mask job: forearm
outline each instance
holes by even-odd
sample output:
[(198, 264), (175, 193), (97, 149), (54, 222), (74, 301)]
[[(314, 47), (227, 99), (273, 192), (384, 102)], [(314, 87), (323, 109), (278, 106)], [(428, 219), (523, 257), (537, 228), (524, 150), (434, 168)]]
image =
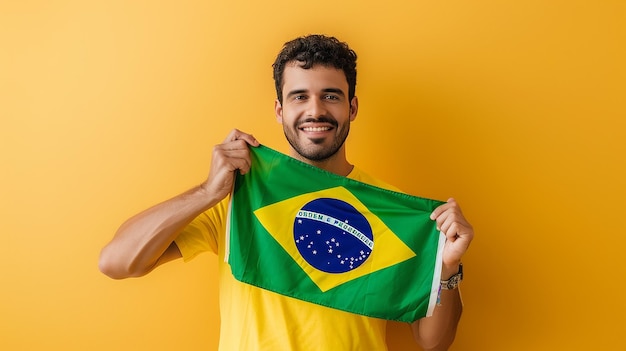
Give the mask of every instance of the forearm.
[(132, 217), (120, 226), (111, 242), (103, 248), (100, 257), (100, 270), (108, 276), (118, 279), (144, 275), (154, 268), (161, 257), (182, 229), (196, 217), (203, 212), (218, 203), (221, 199), (208, 195), (205, 189), (199, 186), (150, 208)]
[[(411, 324), (414, 337), (418, 344), (425, 350), (447, 350), (454, 340), (458, 323), (460, 319), (462, 311), (462, 305), (459, 288), (451, 290), (441, 290), (439, 303), (435, 308), (432, 316), (420, 319)], [(452, 271), (456, 272), (451, 268), (446, 270), (445, 267), (441, 277), (448, 277), (452, 275)]]

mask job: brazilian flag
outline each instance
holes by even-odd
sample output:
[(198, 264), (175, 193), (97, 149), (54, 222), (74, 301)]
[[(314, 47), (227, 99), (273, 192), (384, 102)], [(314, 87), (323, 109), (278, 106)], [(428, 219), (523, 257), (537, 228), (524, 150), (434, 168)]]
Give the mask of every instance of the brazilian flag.
[(250, 172), (244, 175), (237, 174), (229, 211), (226, 259), (236, 279), (277, 293), (321, 305), (367, 316), (391, 320), (410, 322), (432, 314), (438, 293), (444, 236), (437, 231), (435, 222), (429, 218), (431, 212), (443, 202), (413, 196), (376, 187), (325, 171), (263, 146), (250, 148), (252, 163)]

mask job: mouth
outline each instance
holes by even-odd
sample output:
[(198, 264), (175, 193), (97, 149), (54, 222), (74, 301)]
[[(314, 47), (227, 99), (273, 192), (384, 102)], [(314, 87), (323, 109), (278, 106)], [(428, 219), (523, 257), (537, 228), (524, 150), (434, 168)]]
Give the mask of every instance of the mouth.
[(299, 129), (305, 132), (314, 132), (312, 133), (320, 132), (324, 132), (329, 131), (334, 127), (328, 126), (307, 126), (305, 127), (300, 127)]
[(301, 131), (308, 134), (323, 134), (333, 130), (337, 127), (337, 122), (327, 117), (322, 117), (317, 119), (307, 119), (302, 121), (298, 124), (297, 128)]

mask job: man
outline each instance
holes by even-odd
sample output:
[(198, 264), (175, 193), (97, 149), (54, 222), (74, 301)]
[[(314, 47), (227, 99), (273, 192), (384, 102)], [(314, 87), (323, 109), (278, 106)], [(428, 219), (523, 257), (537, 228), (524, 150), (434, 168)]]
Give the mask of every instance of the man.
[[(202, 251), (213, 251), (219, 255), (220, 307), (222, 318), (220, 350), (385, 350), (385, 321), (333, 309), (290, 298), (237, 281), (233, 278), (227, 263), (223, 261), (227, 202), (236, 170), (244, 174), (251, 168), (249, 148), (258, 146), (259, 142), (251, 135), (234, 129), (222, 143), (214, 148), (208, 178), (200, 185), (182, 194), (146, 210), (125, 222), (101, 253), (100, 268), (103, 273), (117, 279), (144, 275), (163, 263), (182, 257), (187, 261)], [(348, 162), (344, 142), (358, 111), (358, 100), (355, 95), (356, 77), (356, 54), (345, 44), (332, 37), (313, 35), (287, 42), (273, 65), (277, 96), (275, 112), (290, 145), (290, 156), (319, 168), (377, 186), (389, 188), (386, 184), (365, 174)], [(411, 323), (416, 342), (425, 350), (446, 350), (453, 341), (462, 308), (458, 289), (453, 285), (450, 289), (441, 291), (440, 301), (432, 316)], [(431, 217), (447, 238), (443, 253), (442, 279), (446, 280), (460, 272), (461, 259), (473, 238), (473, 231), (454, 199), (449, 199), (447, 203), (434, 210)]]

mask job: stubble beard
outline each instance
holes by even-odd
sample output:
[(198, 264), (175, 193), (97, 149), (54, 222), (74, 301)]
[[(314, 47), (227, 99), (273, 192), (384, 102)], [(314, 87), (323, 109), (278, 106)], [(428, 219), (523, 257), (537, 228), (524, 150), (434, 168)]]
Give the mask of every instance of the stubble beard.
[[(297, 124), (291, 129), (285, 126), (283, 128), (284, 133), (287, 140), (293, 149), (302, 157), (307, 160), (317, 162), (324, 161), (332, 157), (340, 150), (348, 136), (350, 128), (350, 123), (348, 122), (340, 129), (336, 122), (333, 119), (333, 123), (337, 132), (331, 145), (327, 147), (317, 148), (313, 146), (308, 148), (300, 143), (297, 134), (299, 130)], [(313, 144), (318, 145), (323, 143), (324, 139), (310, 139)]]

